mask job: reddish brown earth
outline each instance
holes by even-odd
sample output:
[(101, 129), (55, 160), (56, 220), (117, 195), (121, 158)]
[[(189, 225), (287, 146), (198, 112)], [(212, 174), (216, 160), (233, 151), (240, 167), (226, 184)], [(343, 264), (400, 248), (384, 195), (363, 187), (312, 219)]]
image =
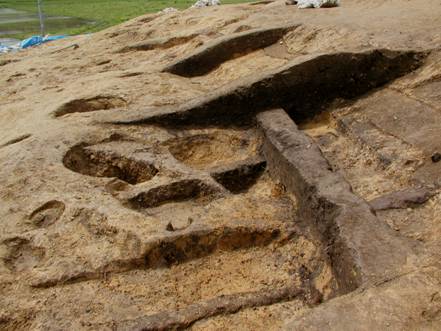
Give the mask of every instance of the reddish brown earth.
[(441, 161), (441, 91), (441, 4), (438, 0), (386, 1), (343, 1), (339, 8), (300, 10), (281, 1), (194, 9), (174, 13), (146, 15), (93, 35), (73, 37), (0, 58), (0, 222), (0, 329), (11, 330), (397, 330), (436, 330), (441, 328)]

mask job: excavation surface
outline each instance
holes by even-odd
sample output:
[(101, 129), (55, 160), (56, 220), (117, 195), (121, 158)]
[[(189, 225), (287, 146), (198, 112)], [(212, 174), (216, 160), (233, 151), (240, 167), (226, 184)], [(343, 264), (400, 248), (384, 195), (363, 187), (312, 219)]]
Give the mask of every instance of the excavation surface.
[(180, 329), (205, 330), (392, 330), (439, 329), (441, 325), (441, 221), (440, 217), (441, 129), (441, 9), (437, 1), (391, 1), (343, 1), (339, 8), (300, 10), (284, 1), (193, 9), (173, 13), (145, 15), (93, 35), (73, 37), (0, 58), (0, 124), (0, 330), (157, 330)]

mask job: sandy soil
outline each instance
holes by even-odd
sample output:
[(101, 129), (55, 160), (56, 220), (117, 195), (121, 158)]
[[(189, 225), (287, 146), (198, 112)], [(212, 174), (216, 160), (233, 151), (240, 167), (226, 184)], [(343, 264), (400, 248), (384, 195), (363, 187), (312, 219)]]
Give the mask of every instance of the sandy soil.
[[(395, 307), (389, 316), (407, 316), (400, 320), (381, 315), (374, 323), (368, 314), (354, 314), (354, 320), (331, 325), (331, 329), (373, 329), (389, 325), (391, 329), (437, 329), (441, 327), (440, 231), (439, 200), (441, 163), (431, 160), (441, 149), (439, 134), (441, 127), (441, 7), (438, 0), (343, 1), (339, 8), (300, 10), (281, 1), (187, 10), (175, 13), (145, 15), (96, 34), (69, 38), (0, 58), (0, 222), (0, 328), (7, 330), (103, 330), (132, 328), (132, 322), (168, 319), (161, 317), (195, 307), (217, 305), (219, 312), (193, 318), (182, 325), (195, 330), (277, 330), (289, 327), (316, 309), (326, 309), (331, 313), (355, 301), (361, 313), (371, 306)], [(398, 235), (415, 242), (417, 261), (408, 261), (406, 272), (380, 284), (368, 284), (351, 294), (341, 295), (324, 245), (315, 228), (297, 214), (297, 200), (268, 171), (260, 153), (263, 139), (250, 114), (248, 121), (230, 116), (228, 123), (179, 125), (119, 124), (114, 121), (193, 103), (236, 85), (308, 57), (345, 52), (360, 52), (374, 49), (424, 52), (424, 60), (416, 70), (354, 98), (335, 97), (322, 114), (298, 124), (316, 142), (334, 170), (342, 173), (356, 194), (368, 202), (382, 195), (411, 187), (426, 187), (435, 193), (426, 203), (408, 208), (377, 211), (378, 220), (389, 225)], [(262, 48), (235, 53), (233, 48), (223, 50), (228, 56), (205, 74), (187, 77), (163, 71), (166, 67), (226, 37), (282, 25), (292, 27), (277, 42)], [(267, 296), (282, 289), (300, 289), (302, 295), (280, 295), (268, 302)], [(236, 302), (253, 302), (226, 313), (218, 307)], [(405, 298), (408, 290), (417, 298), (412, 302)], [(394, 295), (394, 304), (383, 298)], [(144, 42), (144, 49), (131, 47)], [(321, 329), (312, 322), (308, 329)], [(248, 300), (248, 293), (259, 300)]]

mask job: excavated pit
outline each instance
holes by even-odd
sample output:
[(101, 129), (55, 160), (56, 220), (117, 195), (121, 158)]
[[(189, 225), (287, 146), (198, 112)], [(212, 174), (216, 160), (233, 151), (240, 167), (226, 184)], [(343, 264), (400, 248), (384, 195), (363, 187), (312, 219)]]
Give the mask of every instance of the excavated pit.
[[(65, 271), (53, 277), (34, 278), (31, 286), (44, 288), (69, 283), (80, 282), (101, 278), (103, 274), (118, 274), (133, 270), (145, 270), (167, 268), (189, 261), (201, 259), (215, 254), (251, 249), (256, 249), (272, 244), (283, 245), (295, 236), (295, 232), (289, 228), (281, 229), (267, 226), (261, 227), (250, 227), (242, 226), (230, 227), (226, 226), (212, 229), (193, 229), (177, 232), (161, 238), (148, 241), (142, 244), (143, 249), (134, 256), (123, 258), (98, 266)], [(30, 250), (28, 241), (19, 241), (19, 249), (14, 248), (18, 245), (13, 246), (14, 250), (6, 260), (12, 267), (23, 254), (15, 253), (24, 247), (26, 253)], [(44, 257), (44, 254), (38, 256)]]
[(260, 73), (265, 71), (277, 69), (287, 64), (289, 60), (288, 58), (279, 57), (275, 57), (277, 52), (281, 47), (284, 51), (283, 44), (277, 43), (267, 48), (257, 50), (224, 62), (203, 76), (199, 76), (191, 78), (192, 84), (203, 84), (207, 80), (211, 81), (210, 87), (212, 91), (223, 88), (226, 85), (236, 80), (243, 79), (245, 77), (255, 75), (257, 71)]
[[(269, 164), (270, 171), (275, 178), (279, 178), (289, 191), (293, 193), (299, 201), (299, 215), (305, 219), (321, 234), (323, 243), (328, 247), (327, 252), (338, 283), (340, 293), (347, 293), (367, 282), (384, 277), (389, 273), (403, 264), (412, 250), (413, 243), (395, 234), (387, 225), (377, 219), (372, 209), (365, 200), (354, 194), (352, 188), (343, 176), (334, 170), (313, 140), (299, 129), (283, 110), (279, 109), (260, 113), (258, 117), (258, 122), (265, 137), (264, 154)], [(372, 242), (381, 242), (381, 245), (371, 245)]]
[[(395, 109), (389, 107), (403, 97), (390, 89), (369, 95), (351, 105), (337, 105), (328, 112), (326, 118), (319, 116), (299, 127), (315, 141), (334, 169), (341, 171), (356, 193), (367, 201), (381, 199), (390, 201), (382, 207), (379, 205), (374, 208), (385, 208), (389, 203), (389, 208), (395, 204), (405, 206), (406, 197), (416, 201), (429, 199), (434, 188), (429, 189), (432, 180), (434, 185), (437, 177), (431, 177), (430, 172), (426, 172), (426, 177), (422, 182), (418, 176), (420, 170), (424, 164), (431, 164), (430, 154), (426, 156), (423, 149), (389, 128), (399, 126), (403, 132), (409, 132), (407, 128), (396, 123), (400, 117), (396, 116), (386, 120), (378, 116), (386, 116)], [(432, 114), (421, 105), (409, 103), (403, 112), (407, 114), (416, 113)], [(426, 141), (425, 145), (429, 145), (433, 140), (429, 134), (418, 138)], [(409, 126), (421, 126), (413, 121)], [(412, 129), (411, 134), (419, 131)], [(417, 191), (422, 195), (419, 199)], [(372, 114), (373, 110), (379, 113)], [(396, 199), (392, 197), (397, 194)]]
[[(207, 320), (217, 315), (227, 316), (248, 307), (255, 309), (262, 306), (270, 306), (275, 303), (296, 300), (299, 305), (317, 305), (316, 293), (306, 270), (305, 265), (318, 274), (326, 274), (326, 269), (320, 269), (320, 263), (315, 263), (319, 257), (314, 250), (312, 243), (301, 238), (287, 243), (280, 243), (276, 240), (267, 246), (253, 247), (228, 251), (218, 250), (207, 256), (179, 263), (173, 263), (168, 267), (131, 270), (123, 273), (101, 273), (100, 277), (106, 274), (105, 280), (91, 279), (56, 287), (47, 288), (48, 295), (63, 290), (63, 298), (72, 298), (78, 290), (82, 289), (83, 297), (79, 299), (79, 304), (88, 301), (98, 305), (108, 311), (113, 311), (104, 296), (93, 293), (107, 294), (114, 293), (112, 300), (115, 304), (123, 304), (127, 298), (135, 296), (136, 300), (123, 315), (114, 315), (113, 327), (120, 329), (150, 329), (157, 330), (187, 327), (199, 320)], [(111, 323), (92, 317), (88, 319), (91, 328), (100, 329), (111, 327)], [(61, 296), (53, 295), (49, 299), (50, 303), (56, 305), (61, 302)], [(140, 305), (136, 313), (131, 308), (133, 304)], [(293, 255), (292, 251), (304, 251), (303, 255)], [(62, 316), (66, 313), (62, 306), (58, 312)], [(49, 310), (43, 308), (42, 313)]]
[(241, 161), (256, 154), (259, 147), (259, 140), (257, 136), (250, 131), (226, 130), (216, 130), (206, 133), (201, 133), (175, 138), (166, 143), (169, 147), (170, 153), (179, 161), (193, 168), (204, 170), (221, 166)]
[[(51, 246), (41, 255), (30, 254), (30, 243), (19, 244), (26, 257), (22, 259), (20, 253), (9, 253), (9, 269), (14, 274), (21, 271), (33, 289), (39, 291), (49, 300), (48, 307), (61, 303), (61, 297), (52, 294), (62, 290), (64, 298), (74, 297), (80, 287), (89, 302), (107, 309), (122, 304), (121, 299), (136, 296), (139, 309), (134, 315), (117, 317), (116, 326), (121, 329), (161, 329), (190, 327), (199, 321), (209, 321), (220, 316), (225, 317), (251, 309), (264, 308), (278, 313), (277, 305), (285, 302), (300, 307), (313, 306), (339, 293), (334, 276), (324, 249), (313, 231), (295, 216), (296, 202), (277, 181), (273, 181), (266, 170), (266, 160), (260, 157), (262, 138), (255, 128), (240, 129), (210, 128), (176, 130), (159, 144), (169, 160), (161, 165), (161, 172), (175, 174), (180, 169), (185, 169), (187, 179), (158, 178), (159, 184), (154, 181), (140, 186), (126, 185), (146, 182), (159, 172), (149, 163), (124, 156), (129, 155), (150, 159), (150, 149), (138, 141), (116, 135), (95, 144), (82, 143), (73, 147), (65, 154), (63, 162), (66, 167), (82, 175), (118, 178), (108, 184), (118, 191), (109, 199), (120, 200), (129, 212), (125, 219), (130, 222), (136, 210), (138, 227), (152, 223), (148, 234), (142, 230), (138, 233), (119, 226), (122, 216), (118, 217), (118, 223), (109, 224), (107, 215), (81, 209), (62, 218), (70, 218), (68, 227), (59, 222), (66, 208), (60, 200), (52, 200), (35, 209), (29, 217), (35, 226), (54, 233)], [(67, 256), (60, 256), (61, 246), (70, 244), (71, 235), (74, 241), (84, 243), (84, 248), (74, 250)], [(93, 317), (87, 322), (95, 329), (107, 328), (109, 324)], [(86, 254), (90, 247), (99, 252), (100, 257), (92, 259)], [(99, 293), (113, 293), (112, 299), (103, 301)], [(129, 200), (121, 199), (117, 194), (122, 193), (130, 195), (136, 192)], [(67, 310), (61, 307), (60, 316), (67, 314)], [(51, 310), (45, 308), (38, 315), (45, 314)], [(173, 172), (165, 169), (173, 163)]]
[(285, 26), (275, 28), (251, 30), (234, 34), (230, 36), (220, 38), (215, 40), (208, 44), (202, 46), (191, 54), (184, 58), (179, 60), (165, 68), (163, 71), (186, 77), (200, 76), (208, 73), (226, 61), (239, 57), (271, 45), (277, 42), (288, 32), (295, 29), (298, 26)]
[(255, 184), (256, 182), (265, 170), (266, 166), (266, 161), (261, 158), (255, 158), (247, 160), (244, 162), (219, 169), (214, 170), (216, 171), (211, 172), (211, 176), (219, 183), (228, 190), (233, 193), (237, 194), (245, 191)]
[[(337, 97), (352, 97), (337, 89), (354, 84), (356, 92), (361, 94), (406, 72), (404, 62), (414, 64), (414, 54), (393, 54), (391, 58), (379, 51), (360, 55), (341, 54), (316, 58), (308, 62), (309, 70), (319, 63), (318, 78), (308, 73), (306, 81), (298, 82), (304, 89), (288, 95), (287, 83), (296, 70), (288, 69), (287, 77), (279, 73), (267, 81), (261, 80), (247, 89), (238, 88), (230, 95), (186, 110), (182, 113), (161, 117), (157, 123), (163, 125), (176, 119), (177, 123), (168, 133), (175, 137), (162, 140), (159, 145), (173, 156), (180, 166), (174, 165), (174, 171), (184, 164), (186, 177), (156, 184), (148, 189), (139, 188), (131, 198), (122, 201), (124, 205), (144, 216), (154, 215), (163, 231), (142, 239), (135, 234), (126, 235), (134, 240), (117, 241), (119, 234), (94, 228), (91, 235), (106, 233), (112, 245), (131, 248), (130, 254), (109, 252), (110, 258), (78, 265), (74, 256), (61, 272), (49, 269), (32, 275), (31, 286), (52, 292), (62, 285), (70, 296), (78, 285), (95, 293), (108, 290), (108, 285), (100, 281), (104, 277), (125, 285), (128, 294), (143, 291), (142, 308), (128, 320), (123, 317), (117, 323), (119, 328), (152, 330), (190, 327), (199, 322), (211, 323), (217, 318), (234, 318), (250, 309), (264, 308), (276, 314), (280, 311), (277, 305), (286, 302), (304, 308), (314, 306), (333, 297), (350, 292), (369, 281), (375, 281), (404, 261), (410, 249), (408, 242), (399, 240), (378, 222), (368, 205), (352, 193), (348, 184), (333, 173), (330, 165), (318, 151), (318, 147), (298, 131), (291, 119), (303, 121), (311, 115), (304, 115), (317, 105), (323, 106)], [(99, 177), (115, 177), (130, 184), (142, 183), (154, 177), (158, 171), (152, 164), (129, 158), (94, 145), (81, 144), (73, 147), (65, 156), (63, 161), (66, 167), (81, 174)], [(215, 107), (203, 112), (201, 123), (206, 123), (213, 109), (218, 120), (216, 105), (230, 106), (227, 101), (233, 100), (233, 105), (241, 105), (247, 116), (263, 110), (273, 104), (299, 102), (301, 93), (319, 100), (299, 107), (305, 114), (261, 112), (257, 118), (257, 128), (186, 128), (185, 123), (205, 107)], [(262, 106), (259, 91), (266, 83), (270, 91), (282, 86), (281, 93)], [(387, 242), (383, 247), (370, 247), (360, 238), (367, 233), (367, 242)], [(339, 59), (337, 68), (326, 67), (324, 59)], [(231, 193), (221, 191), (212, 183), (206, 180), (209, 176)], [(349, 62), (348, 72), (340, 73), (343, 61)], [(304, 90), (309, 83), (317, 90), (309, 94)], [(344, 83), (331, 86), (336, 77), (343, 79)], [(132, 188), (122, 185), (120, 190), (126, 194)], [(94, 321), (95, 327), (100, 328), (109, 324)], [(333, 184), (323, 188), (321, 181)], [(156, 286), (157, 279), (163, 280), (160, 287)], [(202, 281), (212, 276), (206, 286)], [(377, 262), (374, 257), (381, 256), (381, 263)], [(89, 218), (81, 221), (88, 226)], [(240, 121), (240, 115), (232, 121)], [(199, 179), (203, 172), (207, 177)]]
[(51, 225), (55, 223), (61, 217), (65, 210), (65, 204), (60, 201), (53, 200), (45, 203), (32, 212), (29, 218), (35, 226), (40, 227), (46, 227)]
[(281, 229), (252, 229), (244, 227), (236, 228), (223, 228), (213, 231), (195, 231), (187, 235), (179, 235), (171, 240), (161, 242), (145, 254), (144, 261), (145, 266), (152, 268), (171, 265), (198, 258), (209, 255), (216, 251), (231, 251), (255, 247), (266, 246), (272, 242), (280, 239), (281, 233)]
[(87, 144), (83, 143), (71, 148), (66, 154), (63, 159), (63, 163), (65, 167), (75, 172), (85, 175), (97, 177), (115, 177), (130, 184), (136, 184), (148, 181), (156, 175), (158, 171), (153, 165), (145, 161), (133, 159), (106, 151), (93, 150)]
[(418, 68), (422, 63), (427, 54), (411, 51), (397, 51), (379, 49), (358, 53), (346, 53), (316, 54), (306, 55), (298, 58), (281, 67), (231, 83), (205, 97), (191, 101), (181, 107), (170, 109), (162, 109), (151, 111), (152, 115), (141, 117), (139, 114), (128, 120), (114, 121), (115, 124), (156, 124), (173, 127), (180, 124), (205, 125), (215, 124), (224, 121), (228, 123), (238, 123), (261, 111), (279, 107), (285, 109), (293, 120), (297, 123), (301, 123), (327, 109), (328, 105), (335, 99), (344, 99), (351, 100), (379, 87)]
[(167, 38), (159, 38), (146, 41), (139, 42), (122, 48), (117, 52), (124, 53), (134, 51), (147, 51), (157, 49), (166, 49), (186, 43), (197, 37), (200, 34), (189, 34), (191, 35), (174, 36)]
[[(164, 329), (189, 327), (199, 321), (207, 321), (220, 315), (225, 316), (248, 309), (267, 307), (271, 312), (275, 304), (294, 301), (300, 307), (318, 304), (322, 299), (336, 293), (335, 281), (322, 246), (315, 236), (299, 221), (295, 220), (295, 201), (290, 198), (277, 182), (273, 182), (265, 171), (266, 161), (254, 154), (262, 147), (257, 130), (246, 131), (210, 129), (204, 133), (218, 135), (241, 142), (237, 137), (248, 137), (245, 144), (235, 144), (240, 148), (223, 159), (225, 147), (220, 148), (202, 147), (204, 157), (196, 157), (197, 163), (183, 163), (198, 173), (205, 172), (233, 193), (217, 196), (217, 189), (198, 179), (185, 179), (154, 187), (137, 195), (128, 202), (129, 206), (139, 211), (161, 206), (154, 211), (158, 222), (155, 229), (164, 226), (164, 231), (150, 237), (138, 237), (136, 233), (123, 235), (123, 230), (116, 231), (109, 229), (103, 216), (88, 213), (80, 218), (81, 226), (87, 228), (87, 234), (102, 241), (109, 238), (114, 246), (131, 248), (121, 255), (109, 254), (109, 258), (77, 264), (75, 254), (71, 262), (65, 261), (62, 270), (54, 268), (50, 265), (32, 274), (30, 284), (49, 295), (62, 289), (66, 298), (74, 295), (80, 286), (87, 293), (106, 293), (114, 290), (112, 284), (118, 284), (118, 292), (130, 297), (136, 292), (142, 308), (131, 318), (118, 318), (117, 327), (123, 329)], [(176, 212), (182, 218), (192, 218), (185, 227), (176, 226), (172, 232), (165, 228), (168, 221), (176, 222)], [(109, 301), (100, 303), (101, 296), (87, 299), (106, 308), (110, 305)], [(93, 319), (89, 322), (97, 329), (109, 326)], [(111, 301), (112, 306), (121, 298), (119, 293)], [(189, 200), (199, 202), (195, 204), (174, 203)], [(182, 132), (182, 138), (199, 136)], [(96, 151), (102, 149), (99, 144), (88, 150)], [(233, 146), (220, 141), (215, 146)], [(50, 299), (55, 304), (60, 299), (55, 296)], [(114, 148), (114, 143), (106, 145), (108, 150)], [(165, 147), (169, 148), (171, 140), (166, 140)], [(193, 148), (202, 148), (197, 142)], [(38, 209), (45, 210), (49, 205)], [(121, 242), (118, 238), (127, 237)]]
[(210, 200), (218, 190), (217, 189), (202, 181), (197, 179), (187, 179), (156, 187), (151, 189), (146, 192), (142, 192), (128, 200), (128, 205), (132, 208), (137, 209), (141, 209), (158, 207), (167, 203), (180, 202), (191, 200), (195, 200), (199, 202), (206, 202)]
[(120, 97), (110, 96), (95, 96), (97, 97), (76, 99), (68, 102), (59, 107), (54, 113), (54, 117), (60, 117), (68, 114), (75, 113), (91, 112), (101, 110), (106, 110), (123, 107), (127, 106), (127, 101)]
[[(150, 302), (148, 311), (144, 316), (119, 324), (123, 328), (152, 330), (189, 327), (198, 320), (209, 320), (217, 315), (228, 316), (249, 307), (255, 309), (262, 306), (272, 307), (273, 304), (296, 300), (302, 305), (315, 305), (323, 298), (322, 287), (334, 281), (327, 277), (329, 270), (323, 260), (322, 253), (310, 242), (297, 233), (295, 229), (268, 229), (263, 232), (250, 230), (245, 227), (240, 229), (224, 229), (218, 238), (198, 240), (192, 239), (191, 247), (197, 247), (197, 259), (182, 263), (177, 263), (181, 257), (180, 253), (174, 254), (172, 258), (166, 256), (166, 264), (171, 266), (169, 270), (157, 269), (148, 275), (136, 273), (146, 281), (153, 278), (159, 273), (166, 291), (170, 288), (170, 295), (163, 295), (154, 304)], [(154, 286), (146, 286), (151, 290), (143, 290), (143, 294), (148, 296), (150, 292), (157, 291)], [(172, 247), (162, 246), (168, 252), (174, 252), (181, 244)], [(207, 248), (212, 252), (206, 256)], [(201, 247), (205, 247), (201, 253)]]
[(5, 176), (0, 178), (0, 329), (29, 330), (271, 330), (438, 329), (440, 313), (441, 190), (439, 154), (441, 150), (440, 92), (439, 5), (435, 0), (395, 1), (366, 0), (341, 3), (337, 8), (302, 10), (282, 2), (220, 6), (147, 15), (90, 36), (81, 36), (20, 53), (20, 62), (2, 66), (3, 76), (0, 157)]

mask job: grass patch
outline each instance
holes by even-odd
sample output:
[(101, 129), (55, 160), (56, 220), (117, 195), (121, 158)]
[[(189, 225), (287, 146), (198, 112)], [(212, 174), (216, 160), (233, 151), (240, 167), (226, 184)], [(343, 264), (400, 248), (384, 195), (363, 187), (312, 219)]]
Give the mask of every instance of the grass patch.
[[(173, 7), (181, 9), (187, 8), (193, 4), (196, 0), (43, 0), (43, 9), (46, 17), (55, 17), (46, 21), (46, 33), (55, 34), (66, 34), (73, 35), (83, 33), (95, 32), (147, 13), (156, 12), (167, 7)], [(34, 34), (39, 34), (39, 27), (38, 20), (15, 22), (5, 22), (4, 15), (0, 15), (0, 31), (4, 31), (8, 33), (8, 37), (22, 38)], [(8, 8), (25, 12), (36, 19), (37, 7), (37, 0), (0, 0), (0, 8)], [(227, 4), (245, 2), (250, 0), (226, 0), (221, 2)], [(71, 20), (62, 19), (59, 17), (71, 17)], [(0, 37), (6, 37), (4, 33)]]

